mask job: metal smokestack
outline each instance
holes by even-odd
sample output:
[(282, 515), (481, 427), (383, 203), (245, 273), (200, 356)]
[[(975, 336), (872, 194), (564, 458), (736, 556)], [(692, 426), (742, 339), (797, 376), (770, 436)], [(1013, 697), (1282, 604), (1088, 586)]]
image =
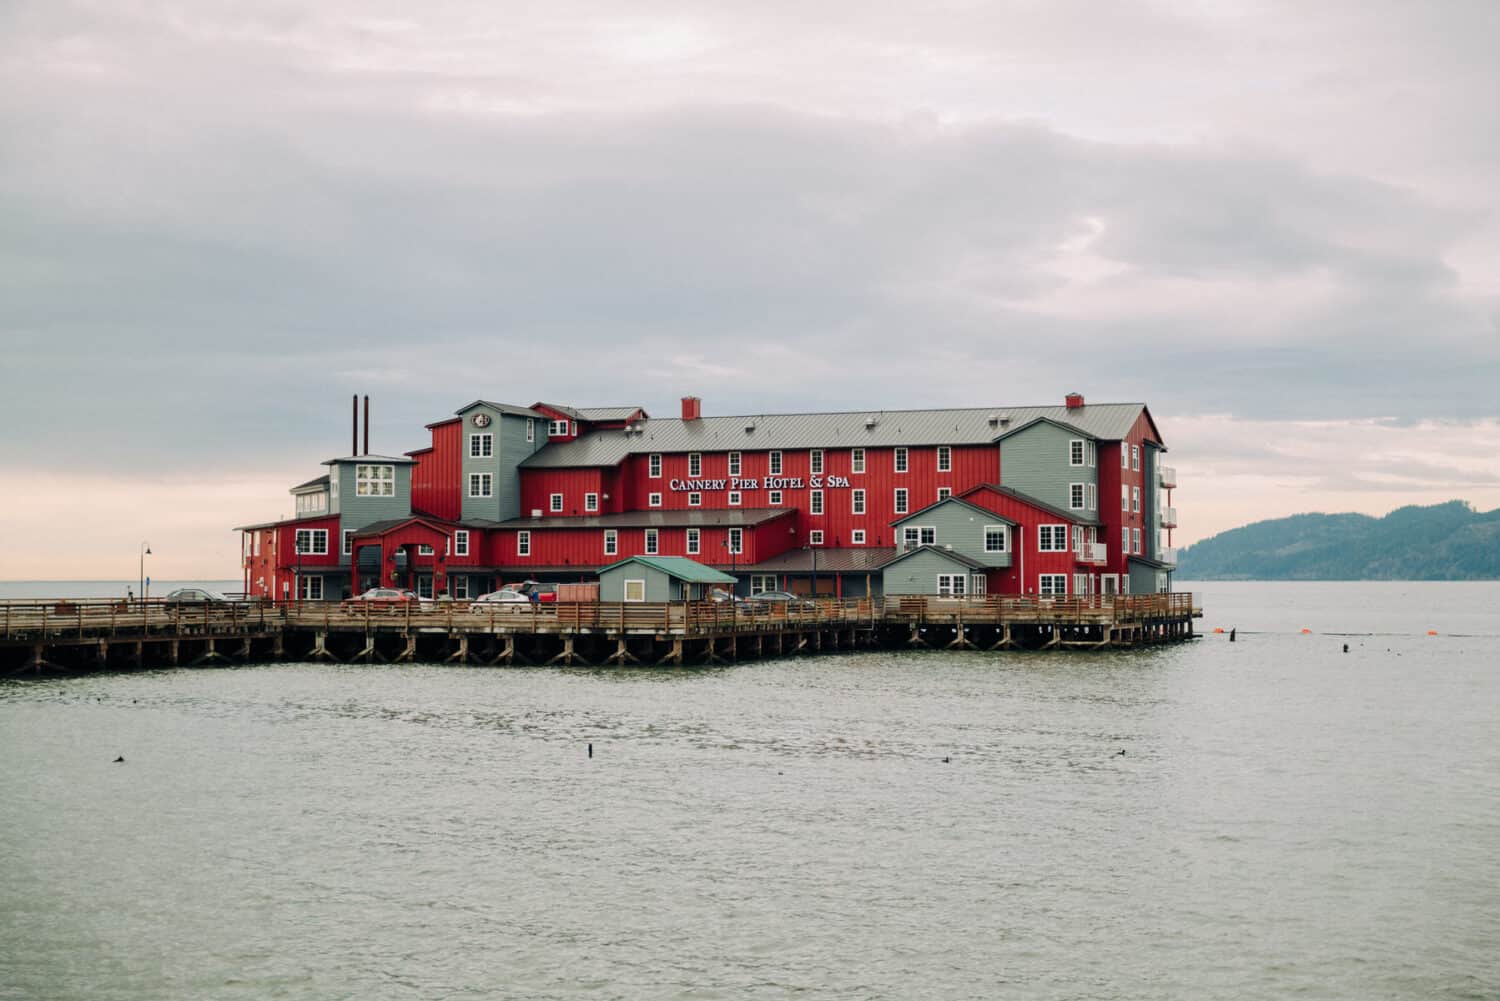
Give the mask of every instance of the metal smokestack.
[(358, 455), (358, 428), (359, 422), (358, 399), (358, 394), (353, 394), (351, 401), (351, 455)]
[(369, 455), (369, 395), (364, 395), (364, 424), (363, 455)]

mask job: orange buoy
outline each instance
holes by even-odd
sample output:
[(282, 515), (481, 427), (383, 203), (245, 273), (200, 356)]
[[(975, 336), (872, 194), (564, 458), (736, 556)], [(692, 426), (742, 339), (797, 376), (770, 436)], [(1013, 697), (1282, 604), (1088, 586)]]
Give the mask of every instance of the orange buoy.
[(1221, 627), (1215, 627), (1212, 632), (1216, 634), (1221, 634), (1226, 631)]
[(1435, 630), (1428, 630), (1427, 633), (1428, 636), (1437, 636), (1439, 633)]
[(1301, 631), (1302, 634), (1311, 634), (1312, 630), (1308, 628), (1302, 628)]

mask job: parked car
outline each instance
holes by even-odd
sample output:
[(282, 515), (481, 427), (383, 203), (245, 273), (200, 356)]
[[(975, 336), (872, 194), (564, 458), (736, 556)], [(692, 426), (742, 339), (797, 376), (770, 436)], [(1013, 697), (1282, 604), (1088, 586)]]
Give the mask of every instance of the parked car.
[(526, 611), (533, 602), (527, 595), (507, 588), (476, 597), (470, 604), (470, 612), (481, 614), (489, 614), (496, 611), (511, 612)]
[(414, 592), (388, 587), (375, 587), (346, 600), (350, 603), (367, 603), (379, 606), (395, 606), (420, 601)]
[(765, 591), (753, 595), (753, 600), (765, 603), (772, 608), (782, 608), (793, 611), (814, 611), (817, 607), (816, 603), (807, 598), (784, 591)]
[(754, 599), (747, 599), (742, 596), (732, 593), (722, 588), (714, 588), (709, 591), (708, 600), (723, 606), (732, 605), (737, 614), (750, 615), (765, 612), (769, 606)]
[(541, 602), (557, 602), (557, 596), (555, 585), (547, 584), (533, 580), (528, 580), (519, 582), (503, 584), (502, 590), (511, 590), (526, 596), (530, 600)]
[(164, 603), (169, 605), (188, 604), (211, 604), (229, 603), (230, 599), (220, 593), (205, 588), (187, 587), (177, 589), (170, 592), (164, 597)]

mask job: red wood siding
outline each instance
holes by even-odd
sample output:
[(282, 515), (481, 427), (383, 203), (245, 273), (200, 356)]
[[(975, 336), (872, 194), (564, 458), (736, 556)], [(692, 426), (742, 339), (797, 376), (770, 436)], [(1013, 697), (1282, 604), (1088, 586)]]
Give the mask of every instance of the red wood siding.
[[(1067, 574), (1068, 590), (1072, 593), (1074, 572), (1089, 572), (1091, 577), (1107, 568), (1076, 563), (1071, 547), (1073, 521), (1008, 495), (986, 490), (979, 490), (966, 496), (965, 500), (1017, 523), (1011, 534), (1012, 544), (1012, 567), (989, 572), (990, 593), (1034, 595), (1038, 593), (1038, 576), (1045, 573)], [(1038, 526), (1056, 524), (1066, 525), (1070, 549), (1066, 552), (1040, 552)]]
[(417, 462), (412, 471), (412, 511), (448, 520), (458, 519), (461, 513), (463, 423), (459, 419), (436, 425), (431, 428), (432, 446), (411, 456)]
[[(503, 567), (528, 567), (603, 566), (631, 556), (645, 555), (645, 528), (623, 528), (618, 530), (618, 553), (604, 553), (604, 528), (548, 528), (542, 518), (537, 527), (530, 530), (530, 556), (517, 555), (517, 529), (503, 529), (492, 532), (488, 557), (491, 565)], [(700, 529), (700, 553), (690, 554), (687, 550), (687, 527), (667, 527), (658, 529), (658, 555), (690, 557), (702, 563), (715, 565), (732, 563), (724, 544), (728, 538), (728, 528), (705, 526)], [(743, 530), (743, 551), (732, 560), (739, 565), (748, 565), (774, 556), (787, 549), (787, 521), (779, 520)]]

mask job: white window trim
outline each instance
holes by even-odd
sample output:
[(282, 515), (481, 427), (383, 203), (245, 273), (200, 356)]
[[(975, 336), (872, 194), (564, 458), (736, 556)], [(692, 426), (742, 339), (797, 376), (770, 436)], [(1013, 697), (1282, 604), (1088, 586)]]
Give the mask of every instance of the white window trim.
[(1086, 505), (1086, 484), (1081, 482), (1073, 482), (1069, 484), (1069, 510), (1084, 510)]
[(307, 544), (301, 548), (301, 556), (328, 555), (328, 529), (297, 529), (294, 533), (294, 540), (293, 553), (297, 553), (297, 544), (303, 536), (307, 536)]
[(941, 502), (948, 499), (952, 496), (952, 488), (944, 486), (937, 489), (937, 501)]
[(689, 492), (687, 496), (687, 503), (689, 507), (697, 507), (701, 506), (702, 498), (702, 494), (699, 492)]
[(866, 454), (864, 448), (855, 448), (851, 450), (851, 474), (864, 474), (866, 466)]
[(936, 589), (938, 597), (965, 597), (967, 593), (968, 573), (946, 573), (936, 575)]
[(493, 496), (493, 479), (491, 473), (471, 473), (469, 477), (469, 498), (487, 498)]
[[(1067, 597), (1068, 575), (1063, 573), (1054, 574), (1038, 574), (1038, 595), (1050, 597)], [(1054, 581), (1061, 581), (1061, 590), (1057, 590), (1055, 586), (1049, 590), (1042, 582), (1049, 580)]]
[(422, 556), (431, 556), (435, 555), (435, 549), (431, 544), (423, 543), (418, 543), (417, 555)]
[(1086, 510), (1097, 510), (1097, 486), (1093, 483), (1086, 483)]
[(516, 542), (516, 555), (529, 557), (531, 554), (531, 535), (530, 531), (524, 530), (517, 531)]
[(897, 514), (904, 514), (909, 513), (909, 497), (908, 488), (895, 488), (893, 494), (893, 512)]
[(456, 530), (454, 535), (453, 550), (453, 555), (464, 557), (469, 556), (470, 534), (467, 530)]
[(595, 492), (586, 492), (584, 499), (584, 510), (587, 512), (599, 512), (599, 494)]
[(554, 513), (561, 513), (564, 509), (564, 495), (561, 493), (551, 493), (549, 496), (549, 512)]
[(864, 488), (856, 488), (851, 491), (851, 513), (855, 515), (864, 515), (867, 510), (867, 503), (866, 492)]
[(358, 464), (355, 468), (356, 497), (383, 497), (394, 496), (394, 466), (386, 464)]
[(851, 532), (851, 545), (864, 545), (866, 538), (866, 532), (862, 529), (853, 529)]
[(813, 449), (809, 451), (809, 475), (822, 475), (824, 471), (824, 450), (820, 449)]
[[(1068, 525), (1059, 523), (1049, 523), (1037, 525), (1037, 544), (1038, 552), (1068, 552), (1069, 536)], [(1061, 542), (1061, 546), (1053, 544), (1054, 539)]]
[[(1008, 527), (1002, 524), (983, 525), (981, 535), (981, 550), (987, 554), (1002, 554), (1009, 551), (1008, 538)], [(997, 531), (1000, 536), (1000, 548), (996, 549), (989, 546), (989, 536), (992, 531)]]
[(688, 454), (688, 474), (689, 478), (700, 478), (702, 475), (702, 452), (693, 452)]
[(902, 446), (893, 448), (893, 474), (904, 475), (908, 473), (910, 468), (908, 447)]
[(1084, 467), (1086, 464), (1086, 442), (1082, 439), (1070, 439), (1068, 445), (1069, 467)]
[(353, 555), (353, 544), (354, 530), (346, 529), (342, 531), (341, 551), (343, 555)]
[(750, 579), (750, 592), (752, 596), (769, 591), (777, 590), (775, 574), (751, 574)]
[(450, 577), (448, 585), (451, 596), (456, 599), (461, 600), (467, 600), (469, 596), (469, 580), (467, 575), (457, 575), (459, 576)]
[(1141, 509), (1140, 487), (1131, 487), (1132, 495), (1132, 513), (1139, 513)]
[[(632, 579), (628, 578), (623, 581), (622, 598), (625, 603), (644, 603), (646, 599), (646, 579)], [(632, 591), (636, 596), (632, 597)]]
[(728, 452), (728, 475), (732, 477), (740, 477), (742, 470), (742, 453), (737, 451)]
[[(298, 583), (299, 600), (310, 601), (318, 601), (323, 600), (324, 588), (324, 583), (322, 575), (308, 575), (304, 574), (299, 576)], [(315, 590), (316, 594), (310, 593)]]
[(648, 494), (648, 507), (659, 508), (662, 506), (662, 494), (659, 492), (652, 492)]
[(936, 526), (916, 526), (918, 533), (918, 544), (925, 546), (935, 546), (937, 542)]
[(824, 531), (819, 529), (809, 530), (809, 546), (822, 546), (824, 538)]
[(603, 543), (605, 555), (618, 555), (618, 531), (614, 529), (607, 529), (604, 534)]
[(729, 491), (727, 495), (727, 506), (741, 506), (742, 502), (742, 491)]
[(482, 433), (470, 433), (469, 438), (469, 458), (488, 458), (493, 457), (493, 433), (486, 432)]
[(535, 418), (526, 418), (526, 441), (533, 444), (535, 440)]
[(773, 450), (768, 453), (768, 475), (775, 476), (783, 475), (783, 453), (779, 450)]
[(1137, 445), (1131, 445), (1131, 467), (1132, 471), (1140, 471), (1140, 447)]
[(809, 516), (823, 516), (825, 507), (824, 491), (820, 489), (813, 489), (809, 491)]
[(660, 544), (659, 529), (645, 529), (643, 541), (643, 550), (645, 555), (660, 555)]
[(652, 453), (648, 455), (648, 478), (653, 479), (658, 479), (662, 477), (662, 455), (659, 453)]
[(1120, 444), (1121, 466), (1122, 469), (1127, 470), (1130, 468), (1129, 461), (1129, 447), (1127, 443), (1123, 442)]
[(726, 538), (729, 550), (732, 554), (739, 555), (743, 555), (743, 529), (736, 527), (728, 530)]
[(701, 551), (701, 530), (697, 528), (690, 528), (686, 530), (686, 551), (687, 555), (699, 555)]
[(779, 490), (770, 490), (769, 495), (768, 502), (770, 506), (778, 507), (783, 505), (783, 491)]
[(944, 445), (936, 447), (937, 472), (952, 472), (952, 450), (951, 446)]

